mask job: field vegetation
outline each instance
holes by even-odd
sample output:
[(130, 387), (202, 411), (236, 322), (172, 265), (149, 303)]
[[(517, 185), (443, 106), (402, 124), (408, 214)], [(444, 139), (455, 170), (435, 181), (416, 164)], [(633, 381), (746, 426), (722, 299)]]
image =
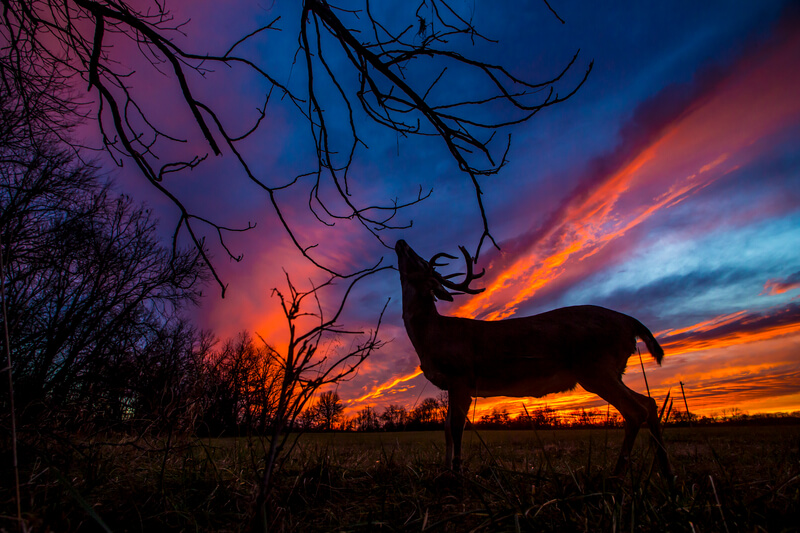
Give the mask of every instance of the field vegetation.
[[(444, 468), (443, 434), (437, 431), (304, 433), (286, 445), (294, 447), (283, 463), (268, 505), (269, 526), (272, 531), (794, 531), (800, 522), (800, 425), (667, 427), (665, 436), (677, 478), (673, 487), (655, 470), (646, 430), (637, 442), (630, 471), (622, 479), (609, 476), (623, 435), (621, 429), (476, 430), (465, 434), (465, 471), (458, 475)], [(47, 449), (23, 446), (22, 488), (26, 521), (34, 531), (238, 531), (246, 529), (254, 491), (263, 441), (255, 438), (134, 439), (111, 436), (40, 441)], [(13, 515), (13, 494), (7, 470), (2, 483), (3, 516)], [(5, 530), (13, 530), (13, 522), (5, 517)]]

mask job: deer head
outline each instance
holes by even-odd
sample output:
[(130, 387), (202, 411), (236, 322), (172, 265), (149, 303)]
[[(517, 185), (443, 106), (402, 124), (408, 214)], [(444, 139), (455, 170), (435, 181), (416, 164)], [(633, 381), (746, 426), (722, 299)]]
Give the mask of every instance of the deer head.
[[(441, 299), (439, 300), (453, 301), (453, 296), (460, 294), (477, 294), (485, 290), (469, 288), (471, 282), (485, 275), (485, 269), (475, 275), (473, 271), (474, 260), (463, 246), (459, 247), (464, 257), (466, 265), (466, 273), (459, 273), (443, 275), (436, 271), (436, 267), (441, 267), (450, 264), (445, 262), (437, 262), (442, 258), (453, 259), (457, 257), (444, 253), (437, 254), (427, 261), (423, 259), (403, 240), (398, 240), (395, 247), (398, 257), (398, 266), (405, 297), (407, 289), (413, 290), (417, 297)], [(460, 283), (454, 283), (451, 279), (458, 276), (465, 276)]]

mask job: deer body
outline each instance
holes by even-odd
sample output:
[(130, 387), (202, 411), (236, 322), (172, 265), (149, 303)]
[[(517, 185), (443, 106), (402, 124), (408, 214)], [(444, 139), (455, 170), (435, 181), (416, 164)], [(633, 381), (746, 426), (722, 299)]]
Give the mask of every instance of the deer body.
[(625, 470), (636, 435), (643, 422), (648, 423), (664, 475), (672, 476), (661, 436), (655, 401), (628, 388), (621, 381), (629, 357), (635, 350), (637, 337), (642, 338), (659, 365), (664, 353), (650, 331), (635, 318), (612, 310), (590, 305), (561, 308), (534, 316), (496, 321), (485, 321), (439, 315), (436, 309), (435, 298), (453, 300), (446, 287), (473, 293), (479, 292), (466, 287), (473, 277), (469, 265), (465, 282), (456, 286), (438, 274), (430, 263), (420, 258), (402, 239), (396, 245), (403, 295), (403, 317), (407, 332), (420, 360), (420, 366), (426, 378), (439, 388), (448, 391), (449, 403), (445, 428), (448, 467), (460, 468), (461, 440), (467, 413), (473, 397), (509, 396), (514, 397), (537, 397), (573, 389), (579, 384), (585, 389), (602, 397), (617, 408), (625, 420), (625, 438), (615, 471), (617, 475)]
[[(482, 321), (440, 315), (435, 312), (404, 320), (413, 344), (420, 358), (423, 373), (434, 385), (445, 390), (460, 382), (479, 397), (498, 396), (537, 397), (573, 389), (583, 375), (596, 373), (595, 365), (608, 363), (597, 352), (595, 346), (599, 342), (608, 347), (611, 354), (620, 354), (614, 365), (620, 376), (626, 367), (628, 356), (635, 351), (636, 321), (626, 315), (596, 306), (579, 306), (559, 309), (531, 317), (494, 321)], [(465, 359), (465, 353), (473, 356)]]

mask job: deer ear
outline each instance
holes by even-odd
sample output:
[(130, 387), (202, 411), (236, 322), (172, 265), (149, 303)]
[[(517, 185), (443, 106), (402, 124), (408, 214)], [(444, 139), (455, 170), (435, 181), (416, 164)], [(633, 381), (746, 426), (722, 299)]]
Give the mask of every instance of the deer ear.
[(453, 301), (453, 297), (441, 284), (435, 283), (432, 288), (432, 292), (435, 297), (440, 300), (444, 300), (452, 302)]

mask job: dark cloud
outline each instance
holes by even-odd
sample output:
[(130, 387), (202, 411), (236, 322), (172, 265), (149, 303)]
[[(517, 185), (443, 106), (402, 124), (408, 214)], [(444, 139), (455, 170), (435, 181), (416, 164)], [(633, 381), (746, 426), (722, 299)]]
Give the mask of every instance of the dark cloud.
[[(619, 289), (593, 302), (599, 305), (627, 312), (642, 308), (652, 308), (651, 302), (658, 302), (658, 308), (668, 308), (676, 302), (680, 302), (701, 297), (705, 294), (718, 289), (728, 287), (745, 282), (755, 282), (759, 277), (759, 272), (746, 269), (733, 269), (728, 268), (686, 272), (663, 277), (651, 283), (640, 286)], [(659, 313), (655, 308), (653, 314)]]
[(744, 338), (777, 331), (784, 329), (788, 332), (800, 330), (800, 303), (796, 302), (778, 308), (758, 313), (744, 313), (733, 319), (720, 321), (719, 325), (710, 324), (674, 334), (667, 334), (661, 337), (661, 343), (665, 350), (677, 351), (688, 346), (698, 349), (705, 347), (712, 348), (722, 340), (734, 337)]
[(758, 399), (785, 396), (800, 393), (800, 369), (796, 367), (777, 370), (773, 368), (756, 373), (751, 373), (744, 376), (738, 375), (722, 379), (714, 378), (693, 383), (689, 395), (696, 400), (707, 400), (715, 398), (734, 398), (737, 403)]

